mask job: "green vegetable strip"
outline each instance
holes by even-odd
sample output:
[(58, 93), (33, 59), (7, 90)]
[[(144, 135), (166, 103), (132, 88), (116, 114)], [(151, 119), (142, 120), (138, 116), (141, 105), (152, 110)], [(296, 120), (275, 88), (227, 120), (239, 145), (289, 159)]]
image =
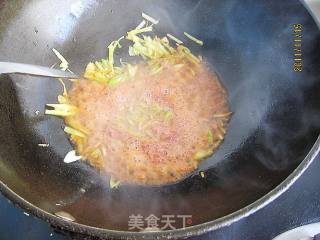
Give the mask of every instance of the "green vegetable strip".
[[(121, 48), (120, 41), (124, 38), (123, 36), (117, 40), (112, 42), (108, 47), (109, 58), (108, 59), (112, 69), (113, 71), (114, 59), (114, 52), (117, 47), (120, 48)], [(103, 66), (101, 66), (102, 68), (103, 70)], [(105, 63), (104, 61), (103, 63)]]
[(71, 112), (67, 112), (59, 110), (45, 110), (45, 114), (48, 115), (58, 116), (65, 117), (74, 115), (75, 114)]
[(61, 62), (60, 67), (63, 71), (66, 71), (68, 68), (69, 63), (67, 61), (62, 55), (63, 54), (60, 54), (54, 47), (52, 50)]
[(71, 135), (77, 136), (78, 137), (85, 138), (86, 136), (86, 135), (78, 130), (75, 129), (70, 127), (66, 126), (64, 129), (65, 132)]
[(182, 41), (174, 36), (170, 34), (167, 34), (168, 37), (174, 41), (179, 44), (183, 44), (183, 41)]
[(184, 32), (184, 35), (189, 38), (189, 39), (202, 46), (203, 45), (203, 41), (200, 40), (191, 35), (186, 32)]
[(159, 20), (157, 20), (150, 16), (142, 12), (142, 17), (146, 20), (152, 23), (152, 24), (156, 24), (155, 25), (159, 23)]
[(118, 188), (120, 186), (121, 182), (117, 180), (115, 180), (112, 176), (110, 179), (110, 188), (113, 189)]
[(208, 143), (211, 144), (213, 143), (213, 135), (211, 130), (209, 130), (208, 133)]

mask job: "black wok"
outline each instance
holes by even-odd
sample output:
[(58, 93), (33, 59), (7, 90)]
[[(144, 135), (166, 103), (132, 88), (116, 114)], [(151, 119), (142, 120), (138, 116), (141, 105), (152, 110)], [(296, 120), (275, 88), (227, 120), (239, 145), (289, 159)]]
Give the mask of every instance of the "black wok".
[[(3, 194), (26, 211), (47, 221), (54, 226), (66, 230), (103, 238), (152, 239), (156, 237), (178, 238), (196, 235), (228, 225), (251, 214), (272, 201), (287, 189), (306, 169), (319, 151), (320, 113), (320, 36), (318, 27), (308, 12), (299, 1), (289, 0), (275, 1), (253, 0), (213, 0), (209, 1), (181, 0), (148, 1), (142, 0), (58, 0), (54, 1), (46, 0), (0, 0), (0, 61), (10, 61), (51, 66), (58, 61), (50, 49), (55, 47), (69, 60), (71, 70), (80, 74), (88, 62), (106, 56), (106, 45), (139, 24), (142, 11), (162, 20), (156, 30), (159, 35), (169, 32), (177, 36), (183, 36), (183, 30), (199, 37), (206, 43), (202, 48), (190, 42), (189, 47), (196, 53), (201, 54), (217, 73), (228, 91), (231, 108), (234, 113), (224, 142), (212, 157), (201, 163), (199, 170), (179, 183), (159, 187), (123, 186), (116, 190), (109, 190), (107, 178), (100, 175), (83, 161), (65, 165), (62, 158), (73, 148), (62, 130), (63, 122), (59, 119), (43, 115), (45, 103), (55, 102), (57, 94), (61, 92), (61, 85), (53, 79), (2, 75), (0, 81), (0, 184)], [(129, 216), (133, 214), (146, 217), (152, 214), (158, 217), (165, 215), (191, 215), (192, 221), (184, 230), (178, 220), (175, 226), (177, 230), (147, 233), (128, 231)], [(301, 38), (293, 34), (294, 24), (302, 28), (302, 60), (295, 59), (294, 40)], [(60, 211), (67, 212), (75, 218), (74, 223), (53, 215)], [(302, 72), (294, 68), (294, 62), (297, 66), (302, 61)], [(50, 143), (49, 148), (39, 147), (38, 143)], [(200, 169), (207, 174), (204, 179), (199, 176)]]

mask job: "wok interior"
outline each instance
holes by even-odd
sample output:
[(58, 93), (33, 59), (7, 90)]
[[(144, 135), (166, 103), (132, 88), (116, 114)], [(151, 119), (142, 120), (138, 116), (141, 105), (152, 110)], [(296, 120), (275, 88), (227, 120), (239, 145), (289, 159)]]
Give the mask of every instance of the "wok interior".
[[(200, 37), (205, 43), (204, 48), (191, 43), (186, 45), (195, 52), (201, 54), (217, 73), (228, 92), (231, 109), (234, 113), (224, 142), (213, 156), (201, 163), (199, 170), (205, 171), (206, 178), (202, 179), (197, 172), (178, 183), (159, 187), (122, 186), (116, 190), (109, 190), (107, 179), (83, 162), (68, 164), (63, 163), (63, 156), (73, 148), (62, 130), (63, 122), (56, 118), (43, 115), (45, 104), (55, 102), (57, 94), (61, 92), (61, 85), (52, 79), (15, 76), (0, 76), (0, 179), (24, 199), (50, 213), (61, 211), (69, 212), (78, 223), (107, 229), (128, 230), (129, 214), (151, 215), (192, 215), (193, 224), (208, 222), (233, 212), (253, 202), (271, 190), (286, 178), (299, 165), (313, 145), (319, 133), (320, 125), (319, 77), (320, 65), (319, 32), (311, 17), (298, 1), (287, 0), (274, 2), (251, 0), (239, 2), (234, 0), (216, 1), (143, 1), (139, 0), (115, 1), (102, 1), (86, 0), (80, 1), (62, 0), (24, 1), (0, 1), (0, 60), (21, 62), (51, 66), (57, 61), (50, 48), (56, 48), (68, 59), (72, 70), (77, 73), (82, 72), (87, 62), (106, 57), (106, 45), (111, 41), (118, 38), (139, 24), (142, 10), (161, 21), (156, 27), (159, 37), (168, 32), (180, 37), (185, 31)], [(299, 73), (293, 71), (293, 45), (292, 24), (304, 24), (303, 41), (304, 71)], [(50, 143), (48, 148), (39, 148), (38, 143)], [(34, 114), (39, 109), (40, 115)]]

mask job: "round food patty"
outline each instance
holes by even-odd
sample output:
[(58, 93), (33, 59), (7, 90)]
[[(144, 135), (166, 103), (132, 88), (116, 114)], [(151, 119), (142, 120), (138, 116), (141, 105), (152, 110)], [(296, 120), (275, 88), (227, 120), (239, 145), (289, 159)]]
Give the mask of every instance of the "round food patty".
[(206, 65), (202, 63), (196, 65), (187, 63), (175, 64), (163, 60), (156, 69), (144, 62), (135, 66), (135, 75), (128, 80), (120, 82), (112, 86), (92, 81), (82, 80), (75, 81), (69, 94), (70, 103), (80, 109), (75, 115), (65, 120), (70, 125), (81, 126), (88, 135), (85, 139), (74, 138), (78, 153), (83, 156), (94, 166), (116, 179), (122, 182), (146, 185), (157, 185), (175, 182), (181, 179), (196, 169), (202, 159), (211, 155), (224, 138), (226, 126), (230, 115), (225, 92), (216, 75), (208, 69)]

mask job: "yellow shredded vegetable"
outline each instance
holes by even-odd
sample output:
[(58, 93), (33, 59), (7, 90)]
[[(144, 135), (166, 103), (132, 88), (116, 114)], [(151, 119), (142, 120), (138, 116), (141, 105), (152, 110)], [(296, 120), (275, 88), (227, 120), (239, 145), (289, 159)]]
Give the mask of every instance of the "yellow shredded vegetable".
[(207, 157), (211, 155), (212, 153), (213, 155), (213, 151), (211, 150), (202, 150), (204, 151), (200, 151), (195, 154), (194, 157), (196, 160), (202, 160), (202, 159)]
[(151, 32), (153, 31), (153, 27), (152, 26), (148, 26), (148, 27), (141, 28), (139, 29), (135, 29), (128, 32), (127, 33), (127, 38), (128, 40), (132, 40), (136, 37), (137, 37), (136, 35), (143, 33)]
[(172, 111), (167, 111), (165, 114), (165, 121), (167, 121), (168, 123), (168, 121), (172, 120), (173, 116), (173, 115)]
[(211, 144), (213, 143), (213, 135), (211, 130), (209, 130), (208, 133), (208, 143)]
[(58, 95), (58, 102), (61, 104), (65, 104), (69, 101), (68, 100), (65, 96), (61, 95)]
[(174, 41), (179, 44), (183, 44), (183, 41), (182, 41), (174, 36), (170, 34), (167, 34), (168, 37)]
[(225, 118), (230, 116), (231, 114), (232, 116), (232, 112), (226, 112), (228, 113), (216, 114), (212, 117), (217, 118)]
[(189, 39), (202, 46), (203, 45), (203, 41), (200, 40), (191, 35), (186, 32), (184, 32), (184, 35), (189, 38)]
[(90, 155), (94, 158), (99, 159), (97, 158), (102, 158), (102, 154), (100, 149), (99, 148), (95, 149), (94, 151), (92, 151)]
[(146, 21), (145, 20), (141, 20), (143, 21), (136, 27), (136, 29), (140, 29), (144, 27), (146, 25)]
[(172, 53), (173, 49), (162, 39), (158, 38), (159, 37), (152, 38), (149, 36), (143, 36), (143, 38), (140, 38), (136, 36), (132, 38), (132, 40), (134, 42), (133, 46), (129, 49), (129, 55), (132, 56), (140, 56), (144, 58), (151, 59), (158, 59), (163, 57), (168, 56)]
[(101, 63), (97, 62), (88, 64), (84, 74), (84, 77), (88, 79), (103, 83), (107, 83), (109, 79), (113, 76), (112, 70), (108, 61), (106, 60), (105, 60)]
[(68, 96), (66, 86), (62, 79), (58, 79), (62, 85), (63, 87), (63, 96)]
[(45, 110), (45, 114), (48, 115), (58, 116), (63, 117), (75, 115), (72, 113), (70, 113), (59, 110)]
[(142, 12), (142, 17), (146, 20), (152, 23), (152, 24), (156, 24), (155, 25), (159, 23), (159, 20), (157, 20), (150, 16)]
[(77, 108), (74, 106), (67, 104), (63, 103), (61, 104), (46, 104), (46, 106), (53, 108), (53, 110), (47, 109), (45, 110), (45, 114), (50, 115), (60, 116), (63, 117), (70, 116), (74, 115), (77, 111)]
[(124, 38), (123, 36), (117, 40), (112, 42), (108, 47), (109, 57), (109, 63), (111, 66), (111, 67), (113, 71), (114, 59), (114, 52), (117, 47), (120, 48), (121, 48), (120, 41)]
[(64, 129), (65, 132), (71, 135), (77, 136), (78, 137), (85, 138), (86, 136), (85, 134), (80, 131), (70, 127), (66, 126)]
[[(174, 54), (180, 54), (180, 57), (186, 57), (191, 63), (198, 64), (201, 60), (201, 59), (193, 55), (187, 47), (181, 45), (183, 42), (177, 38), (170, 34), (167, 34), (168, 37), (178, 43), (178, 47), (176, 49), (171, 47), (167, 37), (161, 38), (142, 35), (141, 37), (137, 35), (153, 31), (153, 26), (146, 26), (147, 22), (146, 21), (156, 24), (158, 21), (143, 12), (144, 20), (134, 29), (128, 32), (127, 33), (126, 39), (132, 41), (133, 43), (128, 50), (130, 56), (138, 56), (150, 60), (167, 57), (172, 59), (170, 61), (174, 63)], [(122, 36), (121, 38), (111, 43), (108, 47), (109, 53), (108, 59), (103, 59), (99, 62), (97, 61), (93, 63), (92, 62), (88, 64), (85, 72), (84, 77), (101, 83), (105, 83), (111, 86), (114, 86), (125, 80), (132, 78), (136, 74), (137, 68), (131, 65), (122, 63), (122, 67), (114, 67), (114, 52), (117, 47), (121, 48), (120, 42), (123, 38)], [(157, 74), (164, 68), (159, 64), (154, 62), (150, 65), (152, 74)]]
[(190, 49), (189, 49), (186, 47), (181, 45), (180, 44), (177, 48), (178, 51), (183, 54), (192, 62), (196, 64), (200, 63), (201, 61), (200, 59), (195, 56), (191, 53)]
[(89, 130), (81, 124), (79, 124), (81, 123), (74, 118), (72, 117), (66, 117), (65, 120), (66, 124), (70, 127), (79, 131), (82, 132), (87, 135), (89, 134)]
[(66, 71), (68, 68), (69, 64), (67, 60), (61, 55), (63, 54), (60, 54), (54, 47), (52, 50), (59, 59), (61, 62), (60, 64), (60, 68), (64, 71)]
[(112, 176), (110, 179), (110, 188), (113, 189), (118, 188), (120, 186), (121, 182), (117, 180), (115, 180)]

